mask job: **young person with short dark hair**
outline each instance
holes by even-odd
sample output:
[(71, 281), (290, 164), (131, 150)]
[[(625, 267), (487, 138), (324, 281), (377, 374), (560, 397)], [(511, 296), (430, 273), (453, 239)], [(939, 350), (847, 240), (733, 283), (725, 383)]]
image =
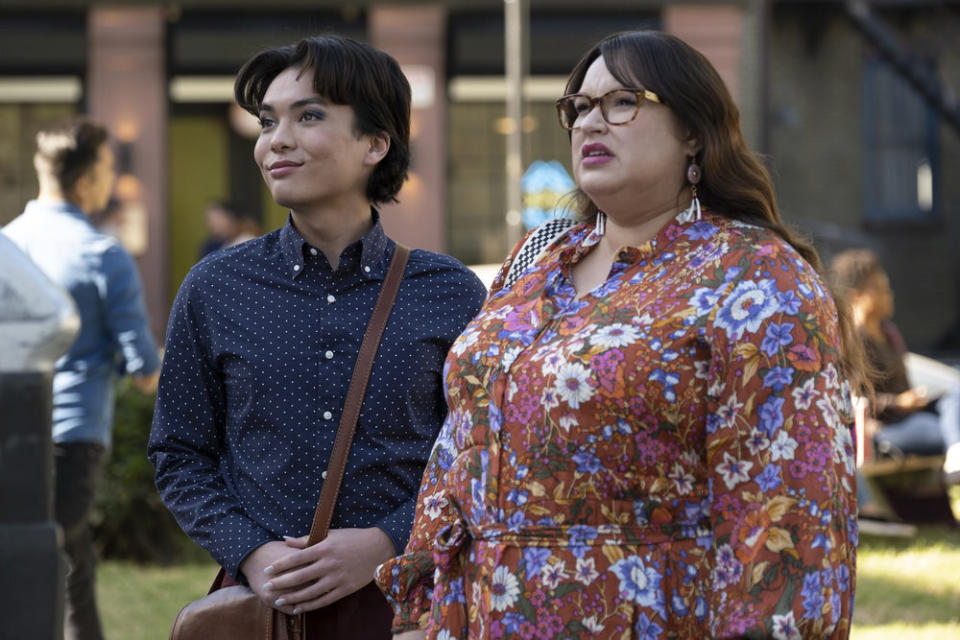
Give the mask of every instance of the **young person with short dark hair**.
[(149, 328), (140, 280), (132, 257), (117, 240), (95, 229), (88, 217), (106, 207), (116, 175), (106, 128), (81, 117), (44, 128), (38, 133), (34, 162), (39, 184), (39, 195), (3, 230), (42, 271), (71, 294), (81, 319), (81, 329), (70, 350), (56, 362), (53, 386), (54, 513), (62, 529), (67, 561), (65, 636), (68, 640), (96, 640), (103, 637), (95, 599), (95, 555), (88, 520), (94, 497), (95, 483), (111, 440), (114, 389), (113, 384), (118, 358), (123, 372), (130, 375), (136, 388), (149, 394), (156, 387), (159, 364), (158, 350)]
[[(291, 210), (284, 228), (209, 256), (192, 269), (179, 290), (170, 318), (166, 354), (149, 448), (160, 493), (184, 530), (237, 580), (245, 581), (266, 603), (288, 614), (330, 607), (353, 592), (372, 586), (374, 568), (406, 546), (422, 472), (446, 412), (441, 381), (445, 352), (482, 303), (486, 291), (478, 278), (454, 258), (414, 249), (375, 361), (328, 538), (311, 547), (305, 545), (361, 339), (396, 243), (385, 235), (375, 205), (395, 200), (409, 165), (410, 88), (396, 61), (387, 54), (345, 37), (310, 38), (258, 54), (241, 68), (235, 85), (238, 104), (259, 118), (262, 127), (253, 155), (276, 202)], [(382, 609), (370, 612), (371, 637), (389, 637), (390, 612), (384, 601)]]

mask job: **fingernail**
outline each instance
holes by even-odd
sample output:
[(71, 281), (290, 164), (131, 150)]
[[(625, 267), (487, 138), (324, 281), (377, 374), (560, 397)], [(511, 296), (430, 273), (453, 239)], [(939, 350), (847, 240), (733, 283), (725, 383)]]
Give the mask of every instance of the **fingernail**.
[(286, 540), (295, 538), (293, 536), (283, 535), (282, 538)]
[(295, 608), (292, 613), (294, 614), (292, 615), (298, 615), (301, 613), (301, 609), (299, 608)]
[(272, 590), (273, 588), (273, 586), (271, 582), (268, 582), (263, 585), (263, 589), (266, 590)]
[(268, 575), (273, 573), (275, 568), (271, 565), (264, 568), (263, 572)]
[(284, 606), (282, 605), (286, 604), (286, 600), (283, 598), (279, 598), (275, 601), (275, 605), (279, 607), (280, 606)]

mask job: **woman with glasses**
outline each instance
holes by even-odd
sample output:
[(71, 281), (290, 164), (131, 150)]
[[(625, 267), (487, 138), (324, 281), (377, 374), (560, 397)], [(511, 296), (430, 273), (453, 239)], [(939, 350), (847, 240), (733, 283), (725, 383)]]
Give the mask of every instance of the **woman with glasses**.
[(793, 236), (780, 221), (769, 176), (745, 146), (733, 100), (709, 61), (679, 39), (654, 31), (609, 36), (586, 54), (569, 76), (566, 95), (557, 101), (560, 124), (570, 132), (580, 222), (558, 237), (512, 285), (504, 286), (522, 243), (505, 264), (484, 307), (451, 348), (444, 369), (449, 414), (424, 475), (413, 532), (404, 554), (379, 567), (377, 580), (397, 611), (393, 630), (402, 637), (468, 638), (803, 638), (845, 637), (849, 634), (855, 562), (856, 508), (847, 377), (860, 372), (849, 327), (819, 275), (816, 251)]

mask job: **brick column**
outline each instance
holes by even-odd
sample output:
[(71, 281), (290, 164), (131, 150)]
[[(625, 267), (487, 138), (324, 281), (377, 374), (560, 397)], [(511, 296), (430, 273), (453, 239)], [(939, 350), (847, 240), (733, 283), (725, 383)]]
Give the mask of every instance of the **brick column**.
[(705, 55), (715, 67), (727, 86), (736, 102), (740, 105), (742, 40), (744, 36), (744, 23), (745, 11), (742, 2), (732, 2), (728, 4), (669, 4), (664, 7), (662, 16), (664, 30), (682, 39)]
[(107, 125), (121, 149), (118, 159), (128, 158), (130, 175), (118, 182), (117, 195), (131, 203), (130, 211), (134, 216), (145, 217), (146, 237), (145, 251), (138, 258), (146, 302), (154, 334), (162, 339), (169, 309), (167, 294), (166, 128), (167, 102), (165, 67), (165, 20), (162, 6), (122, 7), (94, 5), (90, 8), (88, 18), (88, 58), (87, 103), (90, 116)]
[(413, 93), (410, 178), (398, 196), (401, 203), (382, 207), (383, 221), (387, 234), (409, 246), (444, 252), (446, 241), (446, 112), (445, 51), (446, 9), (441, 3), (435, 5), (373, 6), (368, 10), (368, 28), (371, 44), (385, 51), (398, 60), (411, 82)]

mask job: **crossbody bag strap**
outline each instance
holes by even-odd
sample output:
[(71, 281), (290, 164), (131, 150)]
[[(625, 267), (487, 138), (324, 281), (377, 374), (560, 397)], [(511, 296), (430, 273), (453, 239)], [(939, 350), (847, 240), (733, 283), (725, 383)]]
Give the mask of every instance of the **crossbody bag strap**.
[(410, 251), (405, 245), (397, 244), (388, 270), (361, 344), (345, 402), (330, 460), (324, 476), (324, 480), (310, 532), (308, 546), (318, 543), (326, 537), (341, 484), (367, 384), (369, 380), (377, 350), (399, 288)]

